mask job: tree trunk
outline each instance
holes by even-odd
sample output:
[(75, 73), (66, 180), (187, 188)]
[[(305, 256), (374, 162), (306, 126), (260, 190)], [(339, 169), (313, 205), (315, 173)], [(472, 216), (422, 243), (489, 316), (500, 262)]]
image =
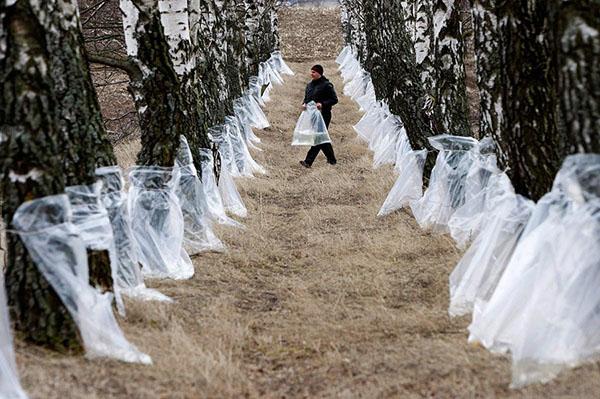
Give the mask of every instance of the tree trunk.
[[(0, 73), (3, 91), (0, 97), (1, 154), (2, 176), (3, 217), (9, 226), (15, 211), (23, 201), (64, 192), (65, 182), (64, 158), (66, 143), (59, 123), (61, 112), (54, 80), (48, 70), (53, 60), (62, 58), (62, 48), (53, 48), (51, 55), (47, 44), (52, 35), (48, 31), (62, 26), (62, 13), (67, 5), (48, 4), (53, 2), (38, 3), (38, 8), (24, 0), (9, 5), (3, 0), (0, 9)], [(5, 279), (10, 307), (15, 327), (28, 340), (60, 350), (80, 348), (76, 327), (70, 315), (53, 289), (40, 273), (17, 235), (11, 233), (8, 237), (8, 260)]]
[(435, 124), (434, 128), (437, 133), (446, 133), (454, 135), (467, 136), (471, 135), (468, 117), (469, 113), (467, 101), (465, 78), (465, 68), (463, 60), (464, 52), (464, 45), (462, 33), (460, 10), (455, 0), (434, 0), (434, 29), (435, 46), (434, 65), (436, 76), (434, 80), (434, 118)]
[(556, 28), (554, 47), (558, 73), (558, 92), (560, 96), (560, 108), (562, 121), (565, 126), (568, 143), (567, 150), (571, 153), (581, 152), (586, 153), (600, 153), (600, 2), (593, 0), (567, 1), (551, 0), (553, 21), (550, 25)]
[(556, 113), (558, 106), (556, 88), (556, 69), (552, 54), (552, 40), (548, 14), (548, 2), (541, 0), (531, 0), (524, 2), (515, 0), (498, 3), (496, 14), (498, 18), (501, 44), (501, 71), (503, 125), (499, 136), (494, 137), (499, 149), (499, 159), (501, 166), (509, 168), (508, 172), (516, 191), (534, 200), (538, 199), (549, 190), (563, 158), (562, 148), (564, 139), (558, 131)]

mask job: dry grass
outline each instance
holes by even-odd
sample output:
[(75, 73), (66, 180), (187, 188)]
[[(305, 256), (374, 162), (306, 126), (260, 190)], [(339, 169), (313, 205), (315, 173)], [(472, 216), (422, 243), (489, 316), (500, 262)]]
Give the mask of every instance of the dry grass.
[[(310, 62), (290, 64), (298, 75), (276, 90), (266, 112), (273, 126), (262, 133), (264, 152), (255, 156), (269, 170), (269, 176), (239, 181), (240, 189), (249, 209), (246, 231), (223, 228), (218, 231), (230, 247), (226, 254), (207, 254), (195, 258), (196, 274), (189, 282), (157, 281), (151, 284), (178, 301), (171, 305), (128, 302), (128, 317), (120, 322), (128, 338), (153, 357), (154, 366), (148, 367), (56, 354), (17, 341), (17, 358), (23, 384), (33, 398), (79, 398), (318, 397), (425, 397), (448, 398), (489, 397), (599, 397), (600, 388), (596, 364), (569, 372), (553, 383), (515, 392), (507, 390), (510, 377), (509, 362), (466, 343), (466, 319), (450, 320), (447, 315), (447, 277), (460, 256), (446, 237), (434, 236), (420, 230), (410, 215), (401, 211), (382, 220), (374, 217), (394, 179), (391, 168), (371, 169), (371, 156), (350, 127), (361, 117), (355, 104), (343, 96), (335, 108), (331, 134), (340, 164), (334, 167), (327, 165), (321, 154), (310, 171), (297, 164), (307, 149), (290, 146), (293, 126), (297, 118)], [(323, 64), (340, 93), (342, 85), (331, 61)], [(131, 148), (120, 154), (121, 162), (133, 161)]]

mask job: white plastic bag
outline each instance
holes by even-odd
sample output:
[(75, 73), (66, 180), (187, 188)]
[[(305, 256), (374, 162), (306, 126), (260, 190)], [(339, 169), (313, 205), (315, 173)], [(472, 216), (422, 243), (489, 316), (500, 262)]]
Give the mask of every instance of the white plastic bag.
[(23, 203), (15, 213), (12, 224), (26, 247), (30, 256), (42, 274), (54, 289), (73, 318), (79, 329), (87, 355), (92, 358), (97, 357), (108, 357), (127, 362), (151, 364), (151, 359), (127, 341), (117, 323), (112, 311), (112, 294), (108, 293), (102, 294), (89, 285), (89, 274), (85, 244), (79, 235), (77, 229), (71, 222), (71, 212), (68, 198), (65, 194), (45, 197)]
[(490, 182), (490, 190), (496, 191), (486, 202), (482, 220), (482, 230), (459, 262), (450, 276), (450, 298), (449, 315), (454, 316), (460, 316), (471, 312), (475, 303), (481, 306), (490, 299), (509, 261), (534, 207), (533, 202), (519, 195), (515, 194), (507, 174), (502, 173), (491, 177)]
[(237, 189), (235, 182), (227, 169), (222, 169), (219, 178), (219, 183), (218, 187), (220, 192), (224, 207), (226, 211), (232, 214), (243, 218), (247, 216), (247, 210)]
[(387, 111), (387, 107), (383, 102), (378, 102), (368, 110), (366, 114), (361, 118), (357, 124), (353, 126), (354, 129), (360, 138), (368, 143), (379, 125), (380, 125), (382, 121), (389, 113), (385, 111)]
[(213, 220), (219, 223), (234, 227), (243, 228), (243, 225), (226, 215), (225, 207), (213, 172), (214, 168), (214, 162), (212, 150), (203, 148), (199, 150), (202, 166), (202, 188), (207, 206), (207, 212)]
[(352, 51), (351, 46), (347, 45), (342, 49), (340, 53), (337, 57), (335, 61), (338, 65), (342, 64), (345, 59)]
[(184, 228), (184, 220), (180, 203), (175, 192), (179, 182), (179, 170), (175, 168), (152, 166), (137, 166), (132, 168), (129, 174), (130, 186), (128, 198), (128, 208), (132, 223), (132, 230), (138, 252), (138, 259), (142, 266), (142, 272), (146, 277), (157, 278), (188, 279), (194, 275), (194, 268), (190, 259), (183, 246)]
[(465, 181), (472, 162), (477, 155), (477, 140), (469, 137), (442, 135), (429, 138), (431, 145), (439, 151), (435, 165), (432, 171), (428, 188), (421, 199), (410, 204), (414, 217), (422, 228), (432, 230), (439, 233), (448, 233), (448, 222), (455, 210), (463, 204), (465, 199)]
[(286, 64), (280, 51), (275, 51), (271, 53), (271, 58), (273, 61), (273, 66), (280, 74), (284, 74), (292, 76), (296, 75), (295, 74), (287, 64)]
[(12, 338), (5, 291), (5, 285), (3, 275), (0, 275), (0, 397), (10, 399), (26, 399), (27, 396), (20, 384), (14, 354)]
[(184, 230), (183, 245), (188, 254), (194, 255), (204, 251), (222, 251), (226, 248), (215, 234), (212, 229), (211, 221), (208, 215), (206, 201), (202, 187), (202, 183), (199, 178), (193, 162), (192, 154), (186, 138), (182, 135), (180, 138), (180, 146), (176, 160), (176, 164), (179, 169), (180, 176), (176, 190), (177, 197), (181, 206), (184, 222)]
[(533, 215), (495, 291), (487, 304), (480, 306), (476, 304), (470, 331), (470, 341), (478, 341), (493, 352), (510, 352), (513, 360), (513, 374), (512, 387), (518, 387), (534, 382), (544, 382), (553, 378), (562, 370), (597, 358), (600, 354), (600, 312), (600, 296), (598, 289), (600, 276), (600, 154), (580, 154), (567, 157), (555, 180), (552, 191), (542, 198), (540, 215)]
[(485, 155), (479, 154), (474, 157), (474, 160), (467, 174), (465, 182), (465, 202), (453, 214), (448, 223), (449, 230), (459, 249), (465, 249), (467, 245), (479, 232), (486, 208), (486, 202), (493, 200), (493, 195), (497, 195), (499, 191), (496, 187), (489, 185), (490, 180), (492, 176), (500, 174), (495, 155)]
[(385, 216), (392, 212), (407, 206), (412, 202), (418, 200), (422, 195), (422, 189), (423, 183), (422, 178), (424, 166), (427, 155), (427, 150), (421, 150), (417, 151), (411, 151), (405, 154), (399, 164), (399, 175), (395, 183), (379, 211), (378, 216)]
[(254, 173), (263, 174), (263, 175), (267, 173), (263, 167), (255, 161), (249, 151), (246, 140), (243, 133), (240, 128), (240, 121), (234, 116), (225, 116), (225, 123), (230, 140), (232, 144), (233, 151), (237, 166), (242, 176), (252, 177)]
[(101, 201), (102, 181), (98, 181), (94, 184), (90, 185), (81, 185), (65, 187), (65, 192), (69, 199), (71, 210), (71, 220), (77, 229), (88, 250), (95, 251), (107, 251), (109, 255), (111, 272), (111, 276), (113, 281), (113, 290), (118, 311), (121, 315), (125, 315), (124, 305), (121, 297), (119, 284), (117, 284), (117, 271), (118, 263), (112, 228), (107, 211)]
[(122, 294), (134, 298), (145, 300), (151, 300), (171, 302), (171, 299), (156, 290), (146, 287), (137, 257), (137, 251), (132, 235), (129, 215), (127, 210), (126, 195), (124, 188), (124, 183), (120, 167), (115, 165), (97, 168), (94, 174), (103, 182), (101, 199), (103, 204), (107, 211), (111, 223), (114, 240), (116, 259), (112, 260), (116, 263), (116, 278), (115, 282)]
[(232, 177), (240, 177), (241, 174), (236, 161), (232, 143), (231, 142), (231, 138), (228, 131), (228, 127), (224, 124), (209, 128), (209, 136), (214, 143), (218, 146), (221, 157), (221, 161), (222, 169), (227, 169)]
[(318, 110), (315, 102), (312, 101), (306, 104), (306, 109), (303, 111), (298, 120), (294, 131), (292, 145), (300, 145), (313, 146), (331, 142), (329, 134), (320, 110)]

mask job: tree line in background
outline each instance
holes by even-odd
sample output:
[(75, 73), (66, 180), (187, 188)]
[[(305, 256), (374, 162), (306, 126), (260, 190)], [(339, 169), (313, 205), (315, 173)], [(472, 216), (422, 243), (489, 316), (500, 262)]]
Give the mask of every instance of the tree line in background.
[[(276, 0), (121, 0), (117, 2), (96, 0), (54, 0), (0, 0), (0, 160), (2, 215), (7, 227), (19, 205), (25, 201), (64, 192), (65, 186), (91, 184), (97, 179), (96, 167), (115, 165), (116, 160), (102, 117), (97, 95), (90, 73), (90, 63), (105, 65), (125, 72), (139, 123), (142, 144), (137, 161), (139, 165), (173, 166), (182, 135), (188, 139), (198, 171), (202, 170), (197, 149), (212, 147), (207, 129), (223, 122), (226, 115), (233, 113), (233, 103), (248, 87), (250, 77), (258, 75), (259, 64), (267, 59), (278, 46)], [(5, 281), (14, 326), (27, 340), (57, 349), (80, 348), (80, 343), (74, 322), (54, 290), (40, 273), (17, 235), (9, 234), (7, 238), (8, 254)], [(108, 251), (89, 251), (88, 255), (91, 284), (104, 290), (112, 290)]]
[[(472, 17), (477, 83), (479, 91), (479, 125), (475, 136), (494, 138), (500, 167), (506, 168), (517, 192), (537, 200), (551, 188), (554, 177), (565, 157), (573, 153), (600, 153), (600, 1), (540, 0), (516, 1), (484, 0), (423, 0), (407, 1), (385, 0), (341, 0), (344, 39), (354, 50), (363, 66), (371, 75), (377, 99), (386, 101), (391, 112), (401, 117), (413, 148), (433, 150), (426, 138), (443, 133), (462, 136), (474, 135), (468, 124), (469, 113), (465, 77), (465, 55), (466, 41), (461, 13), (468, 12)], [(429, 156), (426, 165), (426, 176), (432, 169), (435, 156)]]

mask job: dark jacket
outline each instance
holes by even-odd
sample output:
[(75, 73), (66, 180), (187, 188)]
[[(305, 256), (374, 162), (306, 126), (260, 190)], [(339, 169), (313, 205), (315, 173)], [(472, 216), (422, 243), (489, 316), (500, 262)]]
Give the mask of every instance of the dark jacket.
[(328, 79), (323, 76), (321, 78), (311, 81), (307, 86), (305, 92), (304, 104), (307, 104), (311, 101), (322, 104), (322, 108), (321, 111), (324, 118), (331, 119), (331, 108), (339, 102), (333, 85)]

